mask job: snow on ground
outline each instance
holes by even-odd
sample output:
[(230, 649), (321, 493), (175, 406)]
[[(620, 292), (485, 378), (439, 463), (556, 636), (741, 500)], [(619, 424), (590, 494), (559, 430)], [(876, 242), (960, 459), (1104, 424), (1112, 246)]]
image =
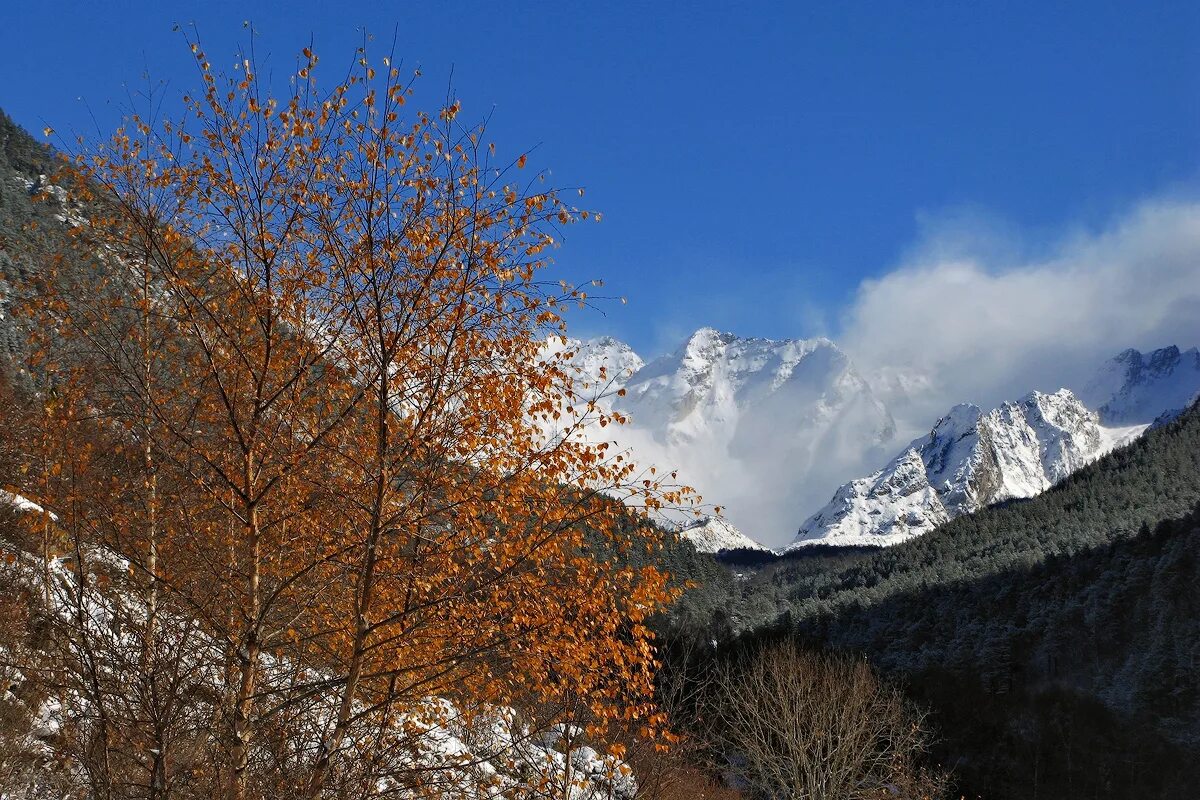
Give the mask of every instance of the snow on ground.
[[(518, 796), (537, 786), (567, 800), (632, 800), (638, 787), (631, 769), (624, 762), (585, 743), (581, 729), (566, 726), (532, 727), (530, 718), (505, 705), (473, 710), (468, 714), (445, 698), (431, 697), (398, 717), (394, 729), (415, 745), (403, 766), (406, 773), (426, 772), (436, 780), (435, 793), (444, 800), (487, 800)], [(0, 579), (10, 592), (23, 585), (29, 598), (50, 597), (52, 616), (68, 626), (84, 619), (96, 652), (112, 655), (109, 664), (137, 664), (142, 640), (134, 632), (148, 616), (139, 596), (120, 581), (129, 571), (125, 560), (106, 550), (90, 548), (81, 555), (85, 563), (113, 576), (112, 584), (96, 581), (81, 594), (78, 590), (72, 553), (48, 561), (0, 541)], [(47, 765), (55, 758), (54, 740), (68, 720), (88, 705), (84, 698), (51, 696), (35, 707), (28, 707), (22, 698), (38, 694), (21, 690), (27, 677), (14, 668), (0, 669), (0, 705), (7, 705), (6, 719), (26, 718), (30, 728), (23, 745), (31, 762)], [(196, 696), (223, 696), (221, 671), (208, 665), (221, 663), (220, 644), (196, 632), (194, 623), (162, 613), (156, 626), (162, 636), (191, 636), (182, 652), (193, 653), (198, 662), (184, 667), (193, 678), (211, 687), (210, 693), (196, 692)], [(316, 694), (303, 703), (309, 735), (318, 738), (335, 716), (337, 696)], [(265, 690), (277, 677), (285, 687), (300, 665), (263, 653), (261, 675)], [(25, 512), (42, 513), (41, 506), (17, 494), (5, 492), (3, 498)], [(385, 779), (378, 784), (382, 794), (403, 798), (413, 796), (399, 783)], [(3, 797), (42, 797), (32, 785)], [(17, 660), (0, 645), (0, 664), (10, 664)], [(316, 740), (297, 743), (297, 750), (315, 749)], [(212, 713), (199, 706), (189, 711), (204, 719)], [(75, 613), (80, 596), (85, 606), (81, 617)]]

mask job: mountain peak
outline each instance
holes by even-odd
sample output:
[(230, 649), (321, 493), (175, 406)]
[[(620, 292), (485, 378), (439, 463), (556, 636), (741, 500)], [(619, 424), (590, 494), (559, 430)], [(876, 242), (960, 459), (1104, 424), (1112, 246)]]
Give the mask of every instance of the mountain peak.
[(926, 532), (953, 517), (999, 501), (1036, 495), (1118, 444), (1121, 439), (1100, 427), (1097, 415), (1087, 409), (1071, 391), (1063, 389), (1050, 393), (1035, 391), (985, 412), (973, 404), (958, 404), (942, 417), (927, 436), (915, 440), (880, 471), (841, 486), (827, 506), (804, 522), (792, 547), (821, 543), (845, 545), (891, 545)]
[(1182, 351), (1173, 344), (1146, 353), (1133, 349), (1127, 349), (1105, 362), (1082, 390), (1081, 395), (1088, 407), (1097, 409), (1103, 422), (1108, 425), (1149, 424), (1162, 413), (1182, 409), (1200, 386), (1200, 352), (1194, 347)]
[(679, 532), (681, 536), (691, 542), (698, 552), (707, 553), (715, 553), (725, 550), (748, 549), (765, 551), (769, 549), (748, 537), (722, 517), (706, 516), (682, 527)]
[(731, 333), (719, 331), (710, 327), (703, 327), (691, 334), (675, 353), (675, 358), (684, 364), (690, 364), (697, 368), (702, 368), (704, 364), (712, 361), (720, 356), (728, 345), (738, 341), (738, 337)]
[(715, 342), (728, 343), (739, 338), (734, 333), (722, 331), (710, 326), (703, 326), (695, 331), (689, 336), (685, 345), (694, 343), (703, 344)]
[(1038, 390), (1034, 390), (1030, 392), (1022, 398), (1022, 402), (1029, 404), (1039, 404), (1045, 401), (1050, 400), (1069, 402), (1077, 400), (1075, 393), (1065, 387), (1052, 392), (1045, 392)]
[(958, 426), (964, 422), (968, 424), (974, 424), (982, 414), (982, 410), (978, 405), (971, 403), (960, 403), (953, 406), (935, 425), (935, 429), (945, 424)]
[(614, 337), (605, 335), (584, 340), (551, 336), (544, 346), (544, 353), (552, 354), (570, 351), (569, 375), (576, 387), (586, 395), (589, 389), (602, 386), (615, 390), (625, 383), (630, 377), (644, 366), (643, 360), (628, 344)]

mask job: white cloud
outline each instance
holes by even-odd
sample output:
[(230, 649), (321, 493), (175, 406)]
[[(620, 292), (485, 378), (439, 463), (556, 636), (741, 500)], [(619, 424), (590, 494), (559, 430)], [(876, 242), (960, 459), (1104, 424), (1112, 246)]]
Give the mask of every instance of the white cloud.
[[(742, 417), (740, 407), (710, 414), (713, 434), (671, 444), (664, 441), (667, 422), (633, 408), (633, 425), (607, 434), (632, 447), (639, 464), (678, 468), (681, 479), (697, 487), (709, 502), (725, 506), (731, 521), (749, 535), (776, 547), (790, 542), (798, 525), (828, 501), (839, 483), (877, 470), (913, 438), (923, 434), (954, 404), (967, 401), (990, 407), (1035, 389), (1082, 388), (1102, 362), (1124, 349), (1200, 345), (1200, 202), (1159, 201), (1138, 205), (1100, 230), (1071, 232), (1033, 250), (1024, 234), (978, 212), (936, 219), (895, 269), (861, 284), (841, 319), (838, 343), (897, 420), (896, 435), (884, 443), (869, 435), (879, 421), (874, 413), (841, 413), (823, 427), (804, 417), (813, 399), (785, 394), (782, 407), (766, 412), (760, 407)], [(696, 326), (713, 321), (700, 315), (682, 324), (670, 318), (658, 319), (658, 335), (672, 351)], [(820, 319), (817, 311), (802, 308), (805, 319)], [(672, 406), (661, 413), (672, 419), (677, 410)], [(795, 298), (800, 291), (776, 293)]]
[(925, 238), (897, 269), (862, 284), (843, 321), (842, 343), (864, 372), (876, 376), (898, 416), (914, 430), (924, 429), (956, 402), (998, 403), (1029, 391), (1081, 385), (1103, 360), (1130, 346), (1144, 349), (1176, 344), (1185, 347), (1200, 343), (1200, 202), (1160, 201), (1140, 205), (1101, 231), (1067, 235), (1035, 257), (1015, 258), (1021, 244), (998, 234), (995, 225), (962, 220)]

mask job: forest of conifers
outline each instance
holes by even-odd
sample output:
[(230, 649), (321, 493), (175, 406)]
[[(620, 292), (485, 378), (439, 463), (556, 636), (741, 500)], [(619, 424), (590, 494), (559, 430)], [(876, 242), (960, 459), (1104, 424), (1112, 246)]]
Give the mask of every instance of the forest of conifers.
[(1196, 784), (1200, 726), (1200, 570), (1200, 408), (1085, 468), (1042, 496), (965, 516), (909, 543), (877, 551), (802, 550), (777, 559), (745, 552), (723, 554), (741, 579), (679, 560), (678, 572), (696, 571), (703, 582), (665, 622), (674, 638), (718, 640), (733, 650), (781, 637), (796, 638), (813, 647), (860, 653), (908, 687), (909, 693), (931, 707), (939, 741), (934, 754), (958, 775), (961, 791), (985, 797), (1188, 797)]

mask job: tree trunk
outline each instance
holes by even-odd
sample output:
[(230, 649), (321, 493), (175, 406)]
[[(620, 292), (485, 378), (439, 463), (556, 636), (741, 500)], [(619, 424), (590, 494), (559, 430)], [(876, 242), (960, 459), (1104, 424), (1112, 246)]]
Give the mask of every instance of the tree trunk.
[(245, 800), (247, 790), (250, 749), (253, 738), (253, 706), (257, 685), (257, 670), (261, 646), (259, 639), (260, 615), (260, 534), (256, 507), (248, 502), (246, 525), (250, 554), (247, 577), (248, 624), (238, 651), (239, 679), (233, 714), (232, 778), (229, 793), (230, 800)]

